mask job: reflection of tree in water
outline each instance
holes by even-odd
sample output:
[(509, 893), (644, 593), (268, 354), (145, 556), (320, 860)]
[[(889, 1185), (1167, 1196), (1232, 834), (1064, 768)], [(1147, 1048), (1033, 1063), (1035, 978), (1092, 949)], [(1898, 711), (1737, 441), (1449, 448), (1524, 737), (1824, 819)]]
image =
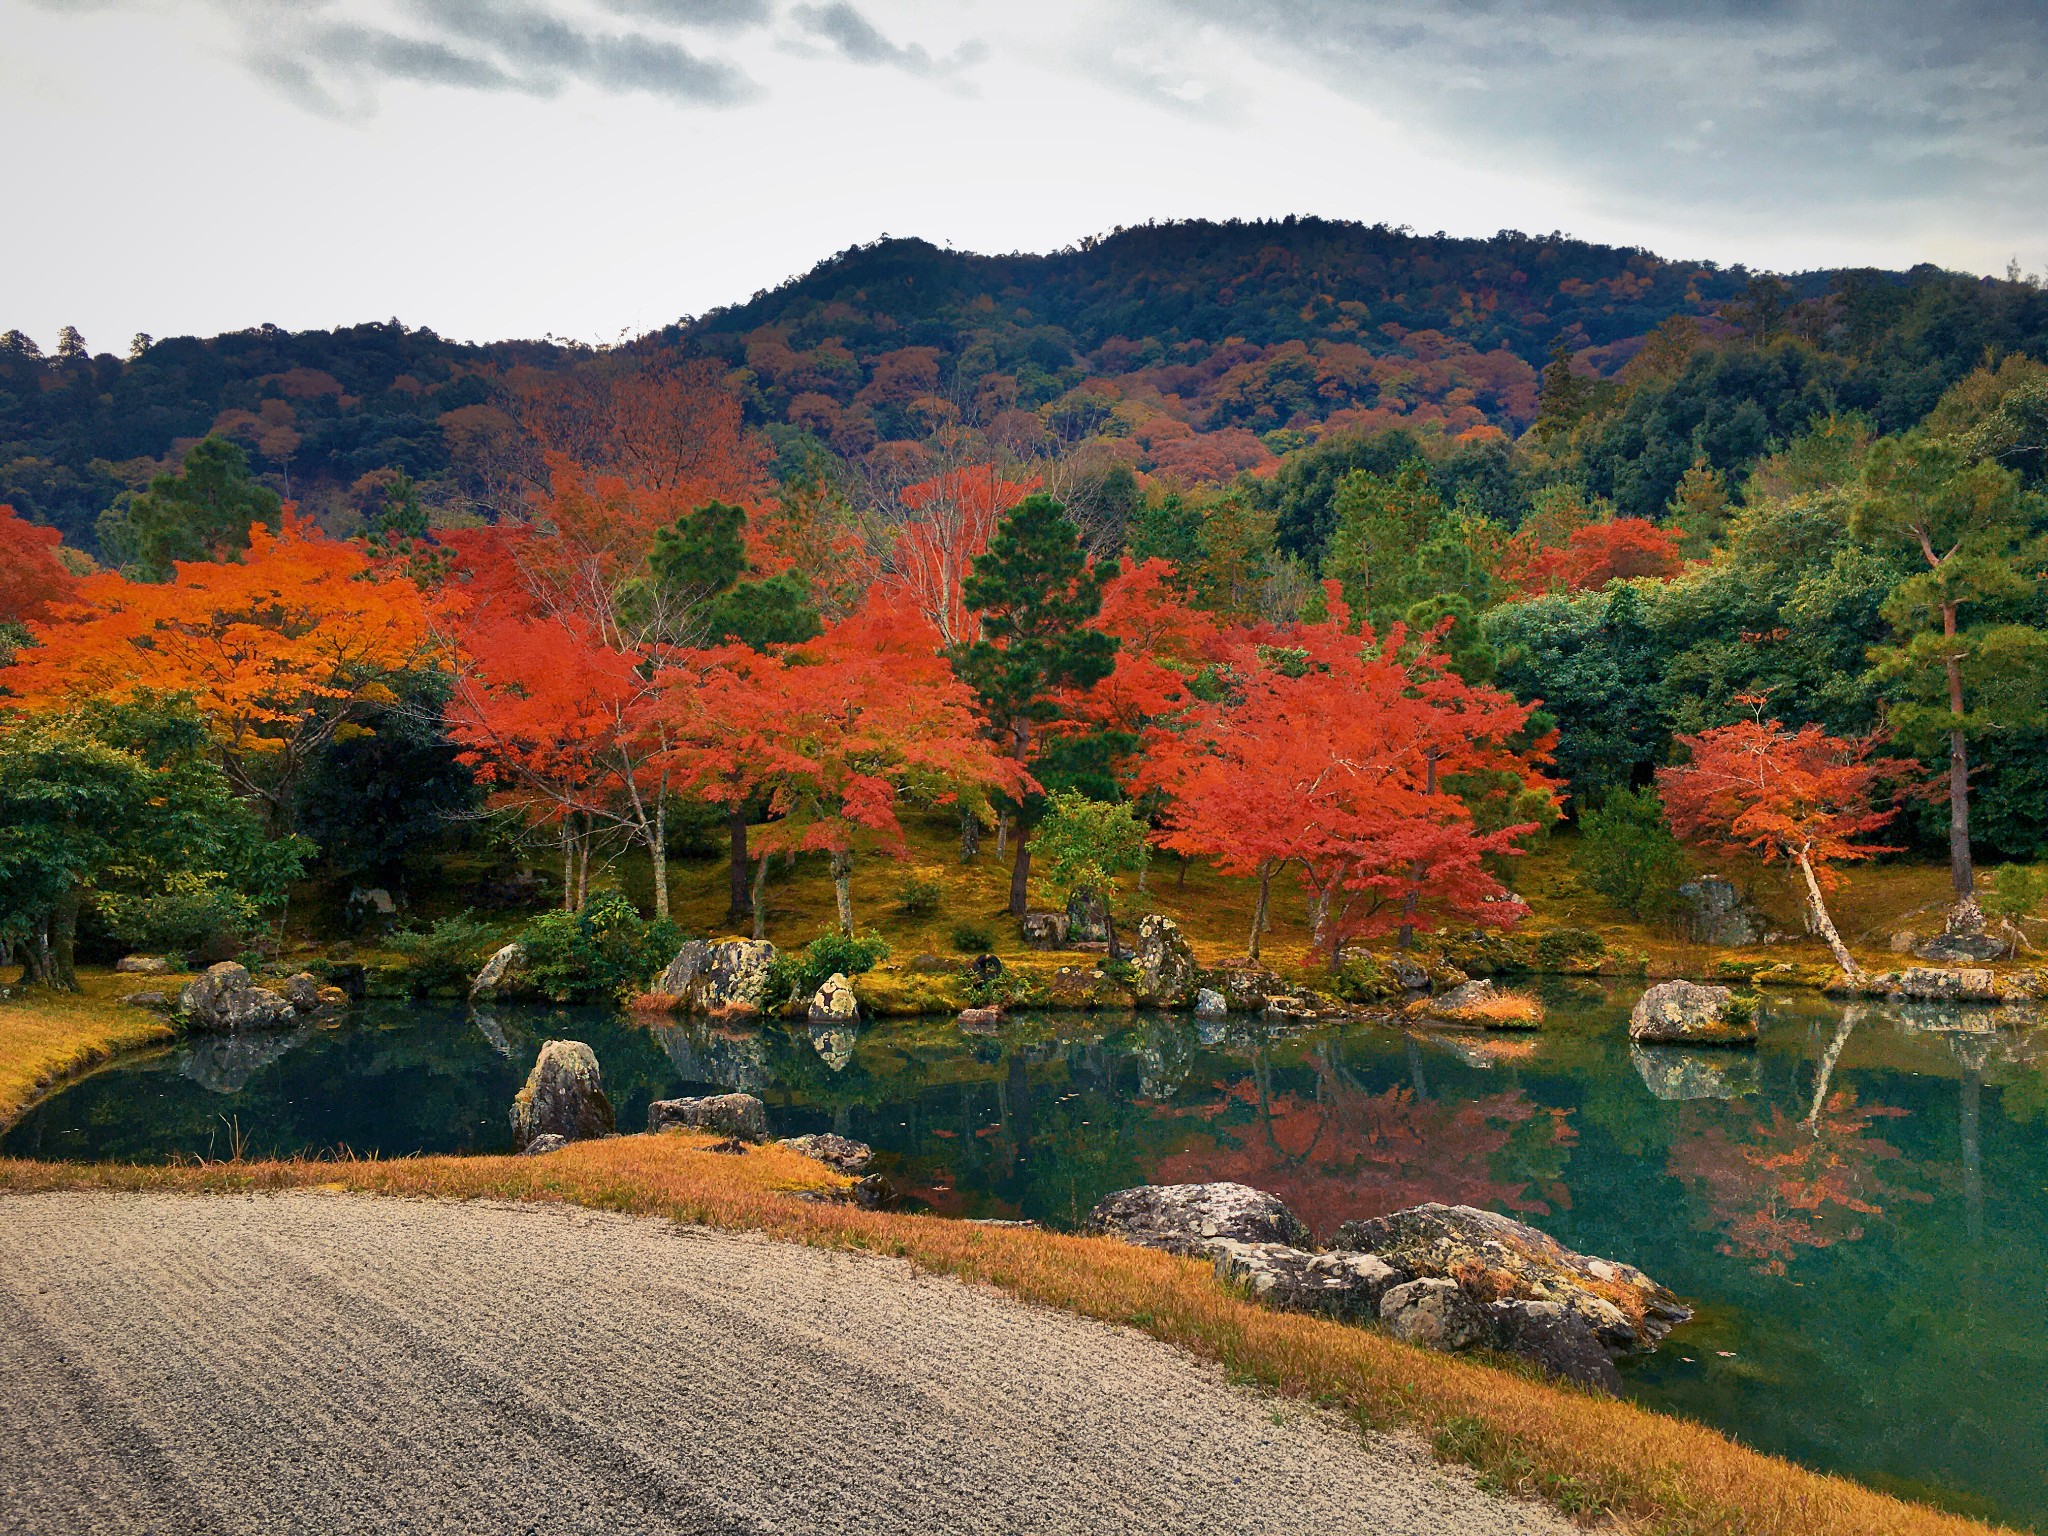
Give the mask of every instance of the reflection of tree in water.
[(1431, 1200), (1541, 1215), (1570, 1200), (1560, 1176), (1575, 1136), (1563, 1110), (1538, 1105), (1521, 1088), (1461, 1101), (1431, 1100), (1412, 1087), (1392, 1086), (1379, 1093), (1364, 1088), (1325, 1053), (1316, 1053), (1314, 1092), (1272, 1091), (1268, 1059), (1256, 1052), (1250, 1074), (1225, 1088), (1220, 1100), (1182, 1113), (1211, 1126), (1214, 1141), (1166, 1156), (1150, 1172), (1154, 1183), (1231, 1179), (1277, 1194), (1316, 1231), (1327, 1234), (1344, 1220), (1378, 1215)]
[(1669, 1171), (1704, 1200), (1708, 1225), (1723, 1232), (1718, 1251), (1750, 1262), (1763, 1274), (1781, 1274), (1801, 1249), (1823, 1249), (1864, 1236), (1863, 1218), (1883, 1217), (1888, 1200), (1928, 1201), (1929, 1195), (1888, 1183), (1878, 1171), (1891, 1163), (1904, 1170), (1901, 1153), (1872, 1129), (1877, 1122), (1906, 1116), (1907, 1110), (1859, 1103), (1854, 1088), (1827, 1090), (1825, 1076), (1805, 1114), (1789, 1115), (1777, 1104), (1760, 1107), (1749, 1100), (1687, 1104), (1669, 1155)]

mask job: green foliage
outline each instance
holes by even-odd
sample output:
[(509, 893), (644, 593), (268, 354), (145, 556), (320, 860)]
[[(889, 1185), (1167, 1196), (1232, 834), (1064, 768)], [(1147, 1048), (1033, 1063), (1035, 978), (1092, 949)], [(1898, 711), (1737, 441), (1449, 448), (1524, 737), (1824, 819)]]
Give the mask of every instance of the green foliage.
[(244, 451), (223, 437), (207, 436), (187, 453), (179, 470), (153, 476), (145, 490), (123, 498), (100, 517), (97, 532), (103, 553), (141, 579), (164, 582), (172, 578), (174, 561), (202, 561), (248, 549), (250, 527), (260, 523), (275, 530), (281, 523), (281, 497), (252, 478)]
[(416, 994), (433, 995), (463, 991), (502, 942), (495, 927), (466, 912), (458, 917), (443, 918), (427, 929), (393, 933), (386, 943), (404, 958), (407, 979)]
[(897, 910), (907, 916), (926, 917), (933, 915), (939, 910), (944, 894), (944, 886), (938, 880), (912, 873), (904, 876), (897, 886), (895, 896)]
[(1584, 883), (1635, 918), (1652, 918), (1667, 915), (1675, 906), (1677, 889), (1690, 875), (1689, 863), (1684, 849), (1666, 821), (1661, 802), (1654, 789), (1616, 789), (1608, 794), (1599, 807), (1581, 816), (1581, 834), (1572, 862)]
[(1089, 891), (1113, 900), (1116, 875), (1141, 869), (1149, 859), (1148, 829), (1129, 802), (1108, 803), (1070, 792), (1054, 792), (1032, 840), (1032, 853), (1042, 872), (1057, 885), (1069, 891)]
[(1544, 934), (1536, 942), (1533, 953), (1537, 968), (1544, 971), (1559, 972), (1582, 968), (1605, 957), (1608, 951), (1604, 939), (1592, 931), (1566, 927)]
[(397, 541), (422, 539), (427, 535), (429, 528), (428, 514), (420, 499), (416, 482), (401, 468), (387, 487), (378, 509), (366, 520), (365, 533), (371, 540), (389, 545)]
[(1427, 466), (1419, 458), (1409, 460), (1391, 477), (1356, 470), (1341, 480), (1335, 495), (1336, 526), (1323, 560), (1323, 574), (1338, 580), (1354, 616), (1382, 630), (1412, 604), (1437, 593), (1421, 590), (1427, 581), (1416, 557), (1435, 538), (1449, 511), (1432, 483)]
[(1984, 910), (1992, 915), (2012, 920), (2034, 916), (2048, 899), (2048, 865), (2007, 864), (1998, 868), (1980, 894), (1980, 902)]
[(812, 940), (802, 951), (779, 953), (769, 969), (764, 991), (767, 998), (806, 1003), (833, 974), (842, 974), (850, 977), (870, 970), (890, 953), (887, 943), (871, 932), (853, 936), (832, 932)]
[(556, 1002), (618, 997), (645, 986), (651, 976), (672, 958), (685, 940), (682, 931), (669, 921), (647, 921), (620, 891), (602, 891), (592, 894), (581, 912), (550, 911), (531, 920), (519, 938), (526, 951), (526, 972), (538, 992)]
[(954, 926), (949, 932), (949, 942), (955, 950), (966, 953), (979, 954), (992, 951), (995, 943), (995, 936), (992, 930), (984, 926), (971, 923), (961, 923)]
[(822, 631), (805, 582), (791, 573), (749, 580), (744, 536), (747, 514), (741, 508), (713, 500), (657, 530), (647, 562), (650, 577), (644, 589), (630, 594), (626, 607), (632, 618), (688, 643), (715, 644), (736, 641), (758, 649), (808, 640)]

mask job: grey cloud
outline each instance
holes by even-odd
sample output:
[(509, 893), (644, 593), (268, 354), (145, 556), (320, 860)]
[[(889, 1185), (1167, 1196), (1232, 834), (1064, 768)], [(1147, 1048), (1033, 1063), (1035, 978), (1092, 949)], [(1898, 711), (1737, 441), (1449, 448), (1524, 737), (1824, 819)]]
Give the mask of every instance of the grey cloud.
[(1876, 218), (1884, 207), (1970, 205), (1981, 214), (2017, 198), (2037, 203), (2048, 187), (2044, 140), (2048, 43), (2034, 6), (1965, 0), (1138, 0), (1136, 10), (1175, 33), (1210, 26), (1491, 166), (1562, 174), (1634, 206), (1703, 204), (1788, 211), (1826, 208)]
[(605, 8), (615, 14), (643, 18), (674, 25), (724, 29), (735, 29), (766, 25), (771, 15), (767, 0), (600, 0)]
[(954, 74), (986, 56), (981, 44), (972, 41), (942, 60), (918, 44), (896, 45), (847, 0), (835, 0), (825, 5), (799, 4), (789, 13), (801, 29), (828, 43), (843, 57), (858, 64), (891, 66), (916, 75), (932, 77)]

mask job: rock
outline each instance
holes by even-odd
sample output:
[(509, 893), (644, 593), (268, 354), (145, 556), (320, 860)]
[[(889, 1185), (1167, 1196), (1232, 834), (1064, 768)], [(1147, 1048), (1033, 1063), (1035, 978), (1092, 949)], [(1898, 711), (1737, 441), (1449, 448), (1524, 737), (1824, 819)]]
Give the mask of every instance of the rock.
[(1218, 984), (1225, 996), (1228, 1012), (1262, 1012), (1269, 996), (1286, 992), (1286, 985), (1275, 973), (1258, 966), (1240, 965), (1224, 970), (1218, 978)]
[(676, 1129), (690, 1129), (729, 1136), (751, 1142), (762, 1142), (768, 1138), (768, 1125), (764, 1103), (752, 1094), (732, 1093), (722, 1095), (655, 1101), (649, 1105), (648, 1130), (654, 1132)]
[(1911, 999), (1926, 1001), (1995, 1001), (1997, 997), (1997, 980), (1994, 972), (1988, 969), (1946, 969), (1912, 968), (1891, 978), (1892, 986), (1886, 988)]
[(852, 1027), (811, 1024), (809, 1028), (809, 1038), (814, 1050), (833, 1072), (843, 1071), (851, 1063), (858, 1037), (856, 1032)]
[(983, 953), (975, 956), (969, 966), (969, 972), (978, 983), (991, 984), (1003, 975), (1004, 969), (999, 957), (992, 953)]
[(676, 997), (687, 1011), (719, 1013), (757, 1011), (765, 1005), (768, 973), (778, 954), (775, 945), (765, 940), (731, 939), (687, 942), (652, 985), (651, 990)]
[(159, 1011), (169, 1011), (172, 1006), (171, 1000), (166, 994), (156, 991), (139, 991), (127, 995), (122, 999), (127, 1005)]
[(1725, 948), (1741, 948), (1756, 945), (1762, 940), (1767, 926), (1733, 883), (1712, 875), (1678, 885), (1675, 894), (1680, 906), (1676, 915), (1681, 936), (1693, 943)]
[(1113, 1236), (1133, 1244), (1196, 1256), (1209, 1256), (1219, 1238), (1248, 1243), (1276, 1243), (1299, 1248), (1309, 1245), (1309, 1231), (1277, 1197), (1234, 1182), (1135, 1187), (1110, 1194), (1093, 1208), (1080, 1229), (1086, 1234)]
[(114, 968), (118, 974), (163, 975), (171, 973), (174, 968), (168, 960), (158, 956), (130, 955), (118, 960)]
[(1228, 1012), (1228, 1001), (1224, 993), (1213, 988), (1202, 988), (1197, 992), (1194, 1005), (1194, 1011), (1197, 1017), (1208, 1018), (1224, 1018)]
[(1387, 964), (1386, 970), (1395, 983), (1406, 991), (1424, 991), (1429, 985), (1428, 972), (1421, 966), (1410, 960), (1397, 957)]
[(2001, 958), (2008, 950), (2007, 942), (1983, 933), (1969, 934), (1944, 932), (1914, 946), (1911, 952), (1919, 959), (1940, 963), (1979, 962)]
[(1448, 1352), (1460, 1351), (1489, 1340), (1491, 1320), (1486, 1307), (1466, 1294), (1455, 1280), (1427, 1278), (1403, 1283), (1386, 1290), (1379, 1303), (1379, 1317), (1394, 1337), (1404, 1342)]
[(363, 915), (373, 915), (381, 917), (393, 917), (397, 910), (396, 904), (388, 890), (380, 887), (366, 888), (356, 887), (351, 890), (347, 904), (352, 910)]
[(1542, 1025), (1543, 1009), (1532, 996), (1521, 993), (1504, 993), (1489, 980), (1467, 980), (1429, 1001), (1422, 1008), (1427, 1016), (1452, 1023), (1504, 1030), (1535, 1029)]
[(469, 993), (471, 1000), (488, 1000), (496, 996), (523, 967), (525, 962), (525, 949), (515, 941), (502, 947), (489, 958), (472, 983)]
[(868, 1174), (856, 1180), (851, 1191), (853, 1202), (864, 1209), (876, 1209), (896, 1203), (898, 1197), (897, 1192), (887, 1179), (879, 1174)]
[(1656, 1098), (1667, 1101), (1735, 1098), (1757, 1090), (1759, 1083), (1758, 1067), (1753, 1054), (1722, 1051), (1698, 1051), (1667, 1047), (1651, 1050), (1631, 1045), (1630, 1057), (1643, 1081)]
[(570, 1144), (567, 1138), (559, 1134), (550, 1132), (534, 1137), (521, 1151), (519, 1155), (526, 1156), (537, 1156), (563, 1149)]
[(615, 1113), (602, 1088), (601, 1070), (593, 1051), (584, 1041), (551, 1040), (544, 1043), (529, 1078), (512, 1103), (511, 1118), (515, 1151), (523, 1151), (537, 1138), (551, 1133), (572, 1141), (607, 1136), (615, 1132)]
[(915, 956), (906, 963), (904, 968), (915, 974), (959, 974), (964, 968), (960, 961), (927, 952)]
[(1264, 999), (1263, 1013), (1266, 1018), (1277, 1021), (1313, 1021), (1319, 1016), (1314, 1005), (1300, 998), (1285, 994), (1275, 994)]
[(994, 1034), (1000, 1025), (1002, 1014), (998, 1006), (963, 1009), (958, 1015), (957, 1022), (962, 1031), (971, 1034)]
[(1212, 1243), (1217, 1280), (1245, 1289), (1253, 1299), (1280, 1310), (1316, 1313), (1339, 1321), (1356, 1323), (1377, 1319), (1382, 1295), (1407, 1277), (1376, 1256), (1362, 1253), (1317, 1254), (1279, 1243), (1254, 1243), (1219, 1238)]
[(833, 1133), (820, 1133), (782, 1139), (775, 1143), (849, 1174), (861, 1174), (872, 1162), (873, 1152), (870, 1146)]
[(1919, 936), (1911, 930), (1903, 930), (1892, 933), (1889, 940), (1890, 951), (1897, 954), (1911, 954), (1919, 942)]
[(214, 965), (183, 989), (178, 1009), (194, 1028), (225, 1031), (288, 1027), (295, 1022), (294, 1010), (284, 997), (254, 985), (243, 965), (226, 961)]
[(1194, 994), (1198, 971), (1193, 952), (1175, 921), (1155, 913), (1144, 917), (1139, 923), (1133, 961), (1138, 978), (1134, 991), (1140, 1001), (1163, 1007), (1183, 1007)]
[(326, 985), (317, 988), (317, 1002), (320, 1010), (326, 1012), (337, 1012), (344, 1011), (351, 1005), (352, 999), (346, 990), (338, 986)]
[(282, 990), (285, 998), (298, 1013), (310, 1014), (318, 1011), (322, 1005), (321, 998), (322, 987), (318, 979), (309, 973), (299, 972), (290, 977), (283, 983)]
[(1626, 1263), (1578, 1254), (1537, 1229), (1494, 1212), (1430, 1203), (1369, 1220), (1344, 1222), (1335, 1236), (1332, 1247), (1377, 1254), (1390, 1264), (1420, 1278), (1457, 1280), (1488, 1301), (1506, 1299), (1556, 1301), (1581, 1318), (1609, 1350), (1647, 1350), (1692, 1313), (1670, 1291)]
[(1107, 942), (1111, 933), (1108, 905), (1101, 893), (1090, 890), (1078, 890), (1070, 894), (1066, 908), (1067, 937), (1070, 942)]
[(1728, 987), (1677, 980), (1658, 984), (1645, 991), (1630, 1014), (1629, 1038), (1639, 1043), (1750, 1044), (1758, 1038), (1754, 1004), (1745, 1006)]
[(1451, 1015), (1460, 1010), (1483, 1006), (1497, 1001), (1502, 995), (1492, 980), (1481, 979), (1465, 981), (1431, 1000), (1427, 1012), (1440, 1015)]
[(859, 1003), (845, 974), (834, 973), (817, 991), (810, 1001), (807, 1015), (809, 1022), (823, 1024), (841, 1024), (856, 1021), (859, 1016)]
[(1557, 1302), (1510, 1299), (1494, 1302), (1487, 1308), (1489, 1341), (1494, 1348), (1535, 1362), (1552, 1375), (1610, 1395), (1620, 1396), (1621, 1377), (1594, 1332), (1583, 1319)]
[(1065, 914), (1050, 912), (1026, 912), (1020, 920), (1020, 931), (1024, 943), (1036, 948), (1057, 948), (1066, 944), (1068, 933), (1068, 920)]

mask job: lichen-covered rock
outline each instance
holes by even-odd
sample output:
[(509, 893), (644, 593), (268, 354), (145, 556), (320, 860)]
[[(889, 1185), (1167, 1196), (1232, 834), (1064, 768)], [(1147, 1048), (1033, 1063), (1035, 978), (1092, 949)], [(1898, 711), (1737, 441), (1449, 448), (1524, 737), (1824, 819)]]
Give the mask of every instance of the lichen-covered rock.
[(1555, 1301), (1579, 1316), (1609, 1350), (1644, 1350), (1654, 1347), (1669, 1330), (1692, 1315), (1674, 1294), (1629, 1264), (1576, 1253), (1534, 1227), (1490, 1211), (1431, 1203), (1366, 1220), (1345, 1222), (1334, 1236), (1334, 1248), (1373, 1253), (1416, 1277), (1456, 1280), (1484, 1301), (1508, 1299)]
[(545, 1133), (532, 1139), (521, 1150), (519, 1156), (537, 1156), (561, 1150), (570, 1144), (567, 1138), (555, 1133)]
[(1276, 1309), (1320, 1314), (1344, 1322), (1363, 1322), (1377, 1318), (1381, 1296), (1408, 1277), (1375, 1255), (1346, 1252), (1319, 1254), (1279, 1243), (1252, 1243), (1217, 1238), (1213, 1243), (1217, 1279), (1246, 1291), (1251, 1298)]
[(1724, 879), (1711, 875), (1679, 885), (1674, 892), (1678, 903), (1676, 922), (1682, 936), (1694, 943), (1722, 948), (1743, 948), (1761, 943), (1767, 926), (1737, 887)]
[(1728, 987), (1675, 980), (1652, 985), (1638, 1000), (1630, 1016), (1629, 1037), (1637, 1043), (1715, 1045), (1754, 1043), (1757, 1037), (1755, 1002), (1742, 1000)]
[(1134, 1244), (1187, 1255), (1210, 1256), (1219, 1238), (1248, 1243), (1278, 1243), (1297, 1248), (1308, 1246), (1309, 1231), (1277, 1197), (1235, 1182), (1135, 1187), (1110, 1194), (1092, 1209), (1082, 1226), (1083, 1233), (1112, 1236)]
[(1036, 948), (1056, 948), (1066, 944), (1068, 937), (1068, 918), (1064, 913), (1048, 912), (1026, 912), (1020, 920), (1020, 930), (1023, 943)]
[(1140, 1001), (1163, 1007), (1183, 1007), (1195, 994), (1199, 970), (1191, 948), (1174, 920), (1154, 913), (1143, 918), (1138, 925), (1136, 946), (1132, 958), (1137, 980), (1134, 990)]
[(512, 1103), (511, 1120), (515, 1151), (523, 1151), (537, 1138), (551, 1133), (572, 1141), (608, 1136), (615, 1131), (614, 1109), (603, 1091), (601, 1071), (593, 1050), (583, 1041), (551, 1040), (544, 1043), (529, 1078)]
[(138, 991), (125, 996), (122, 1001), (128, 1005), (158, 1011), (169, 1011), (172, 1007), (172, 1001), (166, 994), (156, 991)]
[(865, 1171), (873, 1160), (873, 1149), (866, 1144), (832, 1133), (819, 1133), (778, 1140), (777, 1145), (788, 1148), (847, 1174), (859, 1174)]
[(652, 985), (650, 990), (676, 997), (685, 1011), (726, 1014), (758, 1011), (765, 1004), (768, 975), (778, 953), (774, 944), (764, 940), (730, 939), (715, 941), (696, 940), (685, 944)]
[(1913, 947), (1912, 952), (1916, 958), (1940, 964), (1980, 962), (2001, 958), (2007, 951), (2007, 941), (1984, 932), (1980, 913), (1974, 932), (1967, 925), (1959, 929), (1954, 926)]
[(129, 955), (117, 960), (115, 967), (116, 972), (123, 974), (162, 975), (169, 974), (174, 968), (169, 961), (161, 957), (144, 955)]
[(1384, 1293), (1379, 1304), (1379, 1317), (1394, 1337), (1404, 1342), (1448, 1352), (1463, 1351), (1489, 1339), (1490, 1320), (1486, 1306), (1470, 1297), (1454, 1280), (1424, 1278), (1393, 1286)]
[(1580, 1316), (1556, 1302), (1511, 1299), (1493, 1302), (1488, 1308), (1488, 1343), (1494, 1348), (1534, 1362), (1553, 1375), (1610, 1395), (1620, 1395), (1621, 1378), (1595, 1332)]
[(1997, 977), (1992, 970), (1978, 968), (1912, 968), (1889, 978), (1888, 992), (1918, 1001), (1996, 1001), (1998, 993)]
[(319, 1011), (330, 1013), (338, 1013), (346, 1010), (351, 1006), (352, 1000), (349, 993), (341, 987), (332, 985), (322, 985), (317, 990), (317, 1004)]
[(1398, 986), (1407, 991), (1419, 991), (1427, 989), (1430, 980), (1428, 972), (1420, 965), (1411, 960), (1398, 957), (1388, 962), (1386, 969), (1391, 978)]
[(303, 1014), (310, 1014), (318, 1011), (322, 1005), (321, 993), (322, 987), (318, 979), (308, 972), (299, 972), (286, 979), (281, 988), (282, 994), (295, 1010)]
[(1070, 894), (1066, 908), (1066, 937), (1069, 942), (1106, 942), (1111, 932), (1108, 903), (1100, 893), (1092, 890), (1076, 890)]
[(526, 956), (523, 945), (515, 942), (504, 945), (492, 954), (473, 981), (468, 994), (472, 1000), (487, 1001), (510, 989), (514, 978), (524, 965)]
[(813, 1048), (828, 1067), (835, 1073), (842, 1071), (851, 1064), (858, 1037), (853, 1027), (813, 1023), (809, 1027), (809, 1038)]
[(297, 1021), (293, 1006), (283, 997), (253, 984), (246, 969), (238, 963), (225, 961), (215, 965), (185, 987), (180, 995), (179, 1011), (193, 1028), (221, 1031), (290, 1027)]
[(1670, 1048), (1648, 1049), (1631, 1045), (1630, 1057), (1642, 1080), (1656, 1098), (1667, 1101), (1730, 1099), (1755, 1091), (1759, 1085), (1759, 1071), (1753, 1052), (1699, 1051)]
[(988, 1035), (995, 1034), (1001, 1024), (1002, 1010), (996, 1006), (963, 1008), (958, 1015), (957, 1022), (962, 1031), (969, 1034)]
[(656, 1101), (649, 1105), (648, 1129), (651, 1133), (675, 1129), (688, 1129), (723, 1135), (750, 1142), (766, 1141), (768, 1134), (766, 1110), (761, 1100), (750, 1094), (733, 1093), (721, 1095)]
[(1240, 964), (1224, 969), (1215, 979), (1226, 1000), (1228, 1011), (1256, 1013), (1264, 1010), (1268, 996), (1283, 993), (1287, 984), (1276, 974), (1260, 966)]
[(1228, 1000), (1224, 993), (1214, 988), (1202, 988), (1196, 994), (1193, 1011), (1198, 1018), (1221, 1018), (1227, 1016), (1229, 1009)]
[(1277, 993), (1265, 998), (1262, 1012), (1266, 1018), (1276, 1021), (1314, 1021), (1319, 1015), (1314, 1003), (1298, 996), (1282, 993)]
[(843, 973), (834, 973), (819, 988), (810, 1001), (807, 1016), (810, 1022), (822, 1024), (850, 1023), (859, 1018), (859, 1004), (848, 978)]

